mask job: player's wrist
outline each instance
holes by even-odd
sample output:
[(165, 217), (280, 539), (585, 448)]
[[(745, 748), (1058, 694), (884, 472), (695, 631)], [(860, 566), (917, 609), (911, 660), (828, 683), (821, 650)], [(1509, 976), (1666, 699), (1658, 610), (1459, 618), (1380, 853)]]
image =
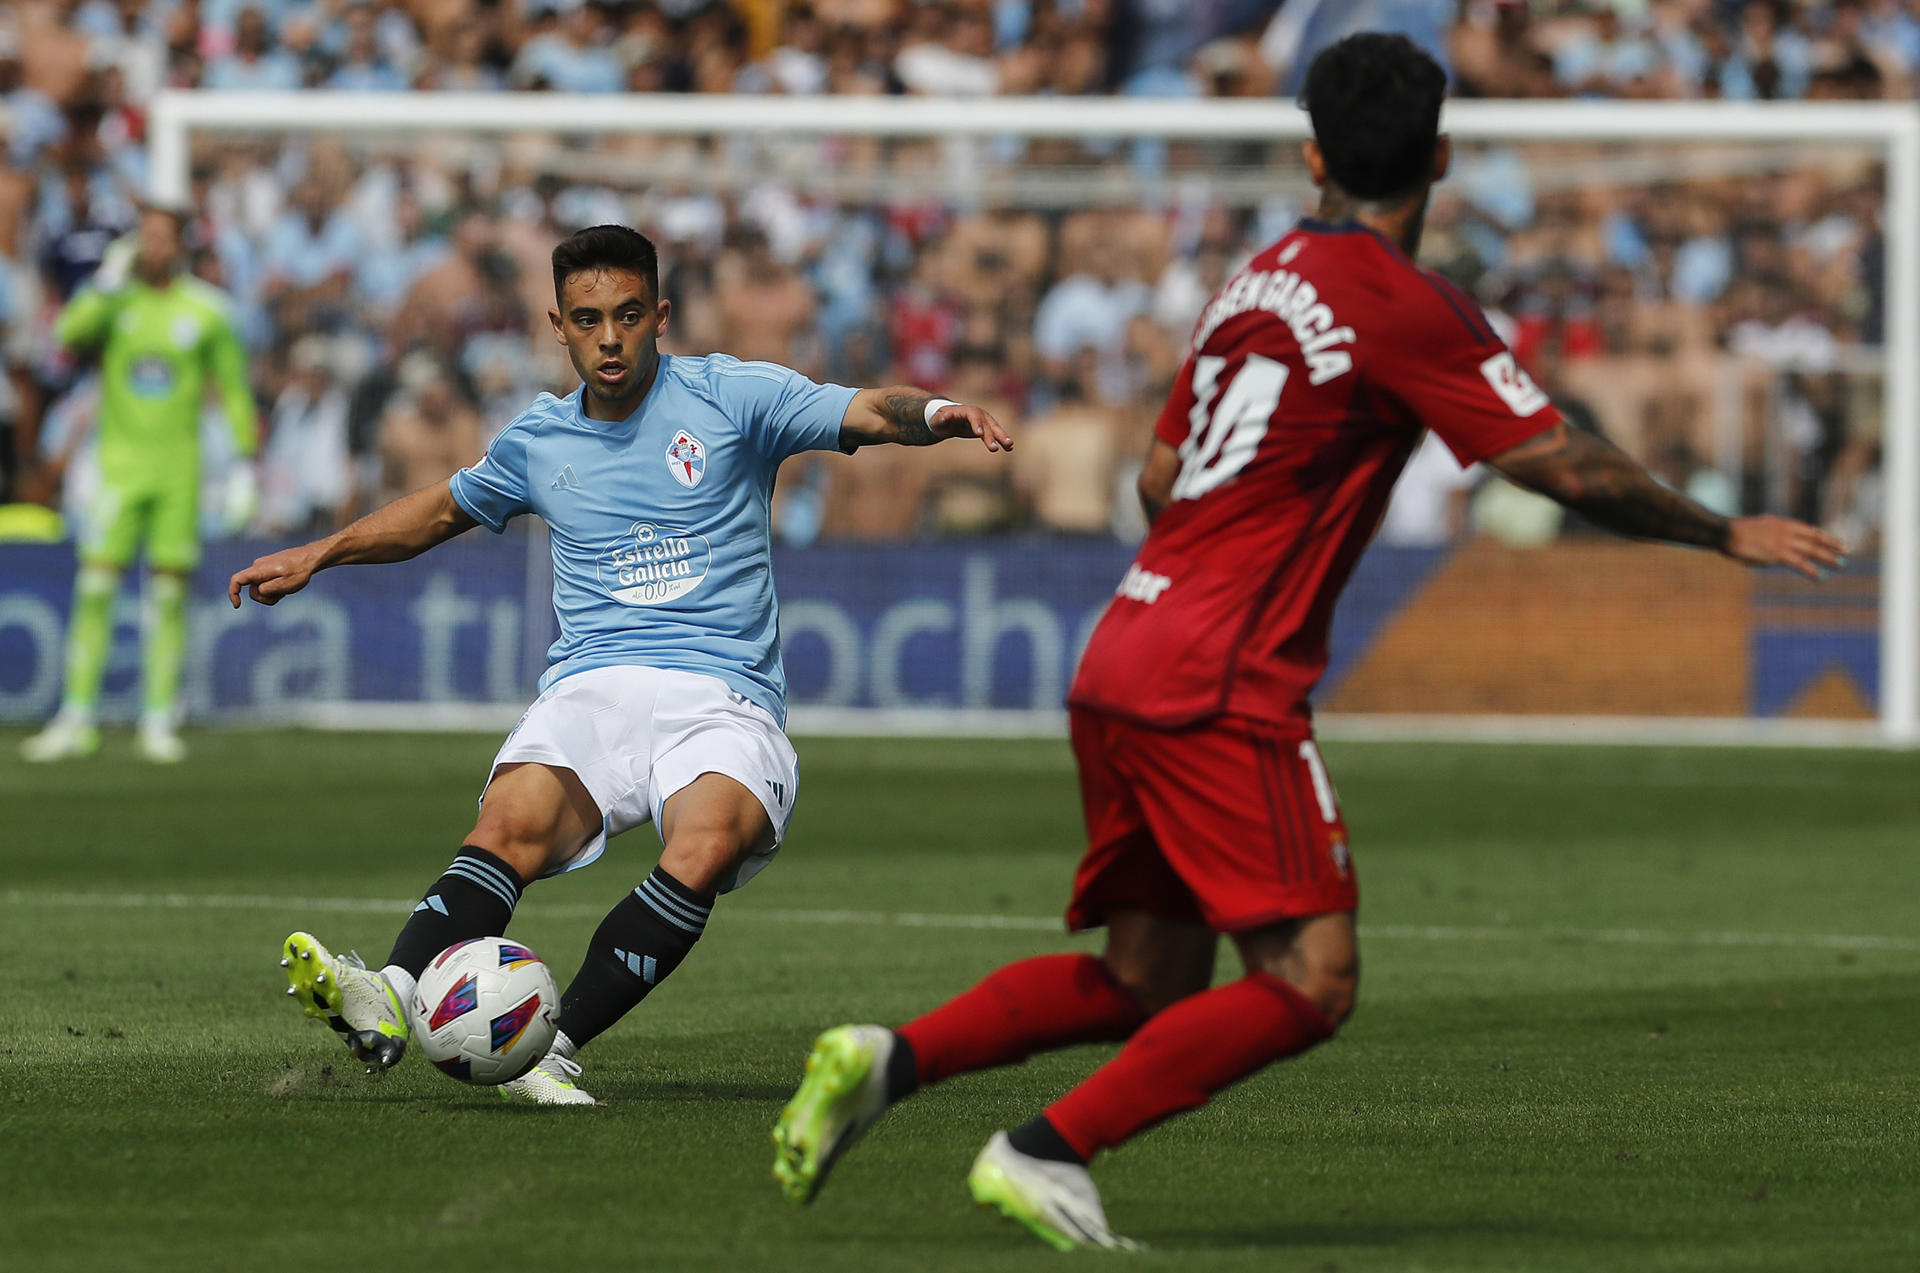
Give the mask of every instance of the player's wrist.
[(1708, 547), (1712, 550), (1728, 556), (1738, 556), (1736, 549), (1737, 528), (1736, 523), (1745, 519), (1715, 515), (1715, 519), (1708, 529)]
[(933, 426), (935, 416), (943, 409), (950, 406), (957, 406), (961, 404), (953, 400), (941, 397), (936, 397), (929, 400), (924, 409), (924, 420), (929, 429)]

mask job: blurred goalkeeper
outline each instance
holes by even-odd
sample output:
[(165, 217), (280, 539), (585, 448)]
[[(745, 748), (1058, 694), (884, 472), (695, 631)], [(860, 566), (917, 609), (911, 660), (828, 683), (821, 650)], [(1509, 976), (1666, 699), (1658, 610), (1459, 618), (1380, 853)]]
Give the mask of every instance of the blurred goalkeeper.
[(184, 218), (175, 211), (150, 205), (142, 211), (137, 236), (113, 244), (100, 268), (57, 317), (56, 336), (63, 349), (98, 351), (101, 381), (97, 448), (100, 482), (82, 533), (61, 708), (47, 727), (22, 745), (25, 760), (43, 762), (87, 756), (98, 750), (97, 705), (113, 632), (113, 608), (123, 574), (143, 546), (148, 572), (143, 616), (142, 707), (136, 743), (141, 756), (156, 763), (178, 763), (186, 754), (178, 733), (178, 692), (185, 652), (188, 579), (199, 561), (200, 423), (209, 376), (218, 390), (239, 458), (229, 481), (226, 520), (235, 527), (251, 519), (255, 498), (251, 459), (257, 444), (256, 408), (247, 379), (245, 352), (222, 292), (185, 272)]

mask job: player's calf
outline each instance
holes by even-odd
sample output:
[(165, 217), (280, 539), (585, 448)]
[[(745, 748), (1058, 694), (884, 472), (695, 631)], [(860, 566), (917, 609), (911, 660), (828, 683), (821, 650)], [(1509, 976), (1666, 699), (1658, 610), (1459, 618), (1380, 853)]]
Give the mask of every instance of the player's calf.
[(504, 861), (483, 847), (464, 845), (439, 879), (426, 890), (397, 936), (387, 962), (396, 980), (416, 979), (440, 952), (464, 940), (504, 935), (523, 890), (522, 877)]
[(712, 911), (713, 897), (691, 889), (659, 867), (610, 911), (594, 933), (580, 967), (561, 994), (561, 1028), (576, 1046), (583, 1047), (629, 1012), (681, 964), (702, 935)]

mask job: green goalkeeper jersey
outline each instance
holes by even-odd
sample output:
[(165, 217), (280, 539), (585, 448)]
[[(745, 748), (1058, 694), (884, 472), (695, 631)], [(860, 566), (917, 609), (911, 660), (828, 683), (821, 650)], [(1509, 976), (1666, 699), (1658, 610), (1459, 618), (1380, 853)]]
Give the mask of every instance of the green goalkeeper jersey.
[(246, 356), (224, 293), (191, 275), (179, 275), (163, 288), (135, 280), (112, 292), (83, 287), (59, 314), (55, 335), (63, 348), (100, 348), (101, 398), (98, 425), (98, 455), (102, 477), (108, 482), (140, 484), (199, 481), (200, 418), (209, 375), (214, 380), (240, 456), (253, 456), (257, 441), (256, 408), (248, 382)]

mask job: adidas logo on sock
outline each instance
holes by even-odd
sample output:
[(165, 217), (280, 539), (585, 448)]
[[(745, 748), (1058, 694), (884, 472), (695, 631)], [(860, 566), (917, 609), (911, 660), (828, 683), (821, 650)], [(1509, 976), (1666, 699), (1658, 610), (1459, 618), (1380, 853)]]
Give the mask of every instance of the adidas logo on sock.
[(431, 910), (444, 916), (449, 914), (447, 906), (438, 894), (434, 894), (427, 897), (415, 906), (412, 913), (418, 913), (425, 910)]
[(643, 956), (616, 948), (614, 952), (615, 957), (623, 962), (632, 974), (640, 978), (648, 985), (655, 984), (657, 973), (657, 960), (651, 956)]

